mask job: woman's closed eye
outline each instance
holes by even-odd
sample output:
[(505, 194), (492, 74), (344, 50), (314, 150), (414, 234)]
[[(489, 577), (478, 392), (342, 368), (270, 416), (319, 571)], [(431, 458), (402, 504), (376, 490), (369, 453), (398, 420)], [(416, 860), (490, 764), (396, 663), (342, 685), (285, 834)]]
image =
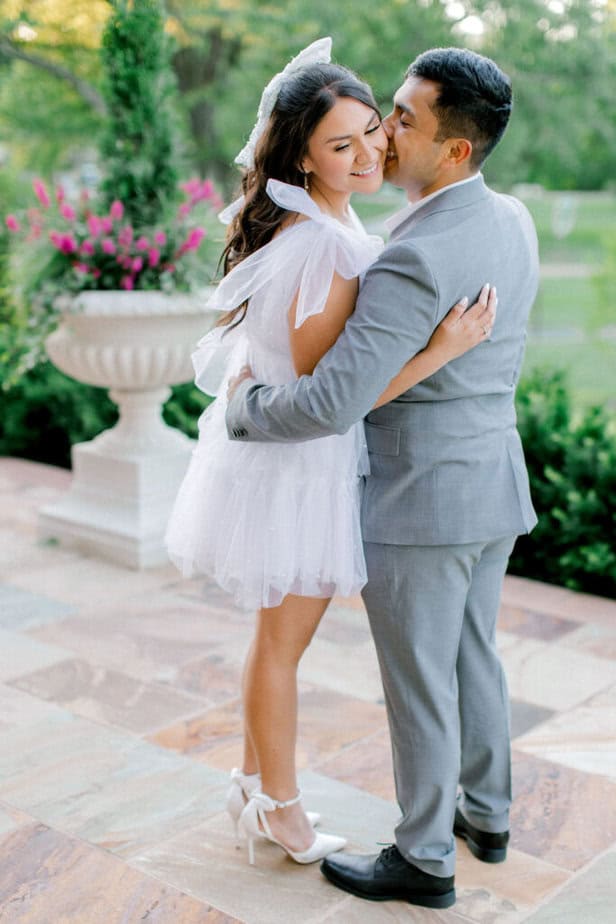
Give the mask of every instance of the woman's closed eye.
[[(377, 131), (382, 127), (382, 123), (378, 122), (376, 125), (366, 130), (364, 134), (368, 135), (372, 134)], [(334, 149), (336, 152), (345, 150), (350, 147), (350, 143), (346, 143), (346, 144), (338, 146)]]

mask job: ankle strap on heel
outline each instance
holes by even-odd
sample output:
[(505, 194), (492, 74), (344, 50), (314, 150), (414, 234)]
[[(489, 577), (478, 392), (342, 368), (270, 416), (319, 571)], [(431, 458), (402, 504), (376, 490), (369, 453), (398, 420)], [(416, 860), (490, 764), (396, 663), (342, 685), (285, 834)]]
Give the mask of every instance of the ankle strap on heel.
[(276, 809), (286, 808), (299, 803), (301, 800), (301, 791), (298, 791), (297, 795), (291, 799), (284, 801), (280, 801), (272, 799)]
[(262, 809), (266, 811), (272, 811), (283, 808), (289, 807), (298, 803), (301, 801), (301, 793), (299, 790), (297, 794), (294, 798), (284, 801), (280, 801), (273, 798), (267, 794), (262, 792), (256, 792), (251, 795), (251, 800), (255, 803)]

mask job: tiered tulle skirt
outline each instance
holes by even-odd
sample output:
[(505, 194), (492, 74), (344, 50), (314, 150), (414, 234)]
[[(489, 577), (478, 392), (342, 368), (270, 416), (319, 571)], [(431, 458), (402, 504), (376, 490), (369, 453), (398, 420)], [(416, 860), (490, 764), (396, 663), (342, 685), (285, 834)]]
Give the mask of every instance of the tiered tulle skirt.
[(249, 609), (278, 606), (288, 593), (305, 596), (324, 597), (356, 594), (366, 582), (359, 513), (363, 473), (367, 474), (367, 456), (361, 423), (347, 433), (300, 443), (261, 443), (229, 441), (224, 423), (225, 403), (221, 397), (205, 413), (200, 422), (200, 437), (178, 495), (167, 530), (166, 541), (170, 558), (185, 576), (206, 575), (212, 578), (243, 607)]

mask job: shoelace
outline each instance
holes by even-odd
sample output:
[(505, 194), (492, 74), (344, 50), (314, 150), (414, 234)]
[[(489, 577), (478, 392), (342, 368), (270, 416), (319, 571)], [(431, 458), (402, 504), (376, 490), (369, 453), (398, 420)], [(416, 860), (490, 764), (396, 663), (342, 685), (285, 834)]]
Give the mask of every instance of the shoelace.
[(400, 854), (396, 845), (394, 844), (389, 844), (381, 851), (380, 858), (385, 865), (390, 865), (394, 862), (398, 862), (400, 858)]

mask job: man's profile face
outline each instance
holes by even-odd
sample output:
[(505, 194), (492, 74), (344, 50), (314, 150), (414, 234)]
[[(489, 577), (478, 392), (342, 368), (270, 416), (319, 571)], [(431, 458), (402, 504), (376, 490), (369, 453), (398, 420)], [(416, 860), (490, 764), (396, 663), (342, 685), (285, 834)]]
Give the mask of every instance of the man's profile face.
[(439, 130), (439, 124), (432, 108), (436, 102), (439, 90), (438, 84), (416, 77), (409, 77), (395, 93), (393, 111), (384, 119), (383, 124), (389, 139), (389, 149), (384, 173), (386, 181), (406, 190), (410, 200), (414, 201), (434, 191), (442, 185), (441, 169), (446, 147), (445, 142), (434, 140)]

